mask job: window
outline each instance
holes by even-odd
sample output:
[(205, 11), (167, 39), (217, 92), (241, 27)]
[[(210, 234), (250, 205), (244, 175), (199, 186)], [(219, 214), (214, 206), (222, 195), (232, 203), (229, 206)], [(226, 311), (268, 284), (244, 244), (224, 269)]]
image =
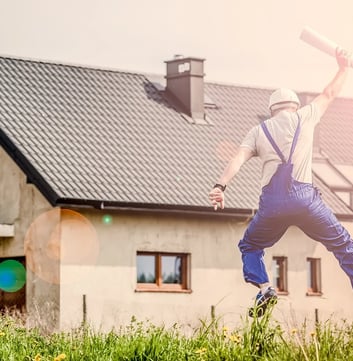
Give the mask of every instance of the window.
[(307, 258), (307, 285), (308, 289), (307, 291), (307, 295), (322, 295), (321, 282), (321, 260), (318, 258)]
[(353, 165), (336, 165), (337, 168), (345, 177), (347, 179), (353, 184)]
[(284, 294), (288, 294), (287, 275), (287, 257), (273, 257), (272, 265), (273, 285), (277, 292), (280, 293)]
[(148, 291), (167, 291), (182, 292), (189, 291), (189, 254), (173, 253), (147, 252), (137, 252), (137, 290)]
[[(353, 185), (353, 166), (349, 165), (337, 165), (337, 169), (344, 175), (346, 179), (350, 181), (352, 185)], [(336, 193), (346, 204), (352, 208), (353, 208), (353, 186), (352, 186), (351, 190), (346, 192), (336, 192)]]
[(338, 165), (334, 166), (326, 160), (322, 160), (318, 161), (313, 161), (313, 170), (316, 175), (342, 200), (350, 207), (353, 208), (353, 167), (346, 165)]
[(331, 188), (336, 188), (340, 189), (351, 188), (352, 186), (338, 170), (332, 165), (326, 161), (321, 161), (323, 162), (313, 162), (313, 171)]

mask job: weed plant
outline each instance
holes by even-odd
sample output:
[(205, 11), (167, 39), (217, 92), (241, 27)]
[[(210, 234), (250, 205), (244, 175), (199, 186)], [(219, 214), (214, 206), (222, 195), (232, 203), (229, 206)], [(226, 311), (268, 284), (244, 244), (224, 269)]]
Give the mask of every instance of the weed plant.
[(252, 319), (245, 318), (240, 328), (232, 329), (220, 325), (220, 320), (200, 321), (200, 326), (189, 335), (185, 335), (177, 324), (169, 328), (154, 325), (150, 322), (140, 322), (133, 318), (129, 326), (108, 332), (98, 332), (86, 325), (68, 332), (43, 333), (39, 329), (26, 327), (24, 322), (8, 315), (4, 315), (0, 320), (0, 360), (5, 361), (142, 361), (241, 361), (251, 360), (284, 361), (288, 360), (305, 361), (333, 360), (331, 361), (353, 360), (353, 325), (343, 321), (338, 325), (330, 321), (323, 323), (317, 324), (314, 330), (308, 330), (305, 322), (301, 329), (284, 330), (276, 321), (271, 318), (271, 312), (267, 312), (263, 317)]

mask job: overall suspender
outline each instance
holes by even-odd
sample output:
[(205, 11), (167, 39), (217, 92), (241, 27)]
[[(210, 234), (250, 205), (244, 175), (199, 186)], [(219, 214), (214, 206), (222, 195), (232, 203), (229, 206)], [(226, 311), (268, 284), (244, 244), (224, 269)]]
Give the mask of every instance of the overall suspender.
[(266, 136), (274, 149), (280, 158), (283, 164), (284, 163), (291, 163), (293, 153), (295, 149), (300, 131), (300, 118), (298, 113), (297, 112), (298, 120), (298, 124), (294, 135), (290, 152), (288, 160), (286, 161), (284, 156), (272, 137), (264, 121), (260, 124)]

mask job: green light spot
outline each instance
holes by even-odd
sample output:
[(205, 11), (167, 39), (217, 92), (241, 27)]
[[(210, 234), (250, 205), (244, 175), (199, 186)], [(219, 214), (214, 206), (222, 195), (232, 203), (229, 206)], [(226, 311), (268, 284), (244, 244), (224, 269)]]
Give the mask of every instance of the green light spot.
[(6, 292), (15, 292), (21, 289), (24, 285), (26, 281), (26, 271), (24, 266), (20, 262), (13, 260), (7, 260), (0, 263), (0, 289)]
[(104, 215), (102, 218), (102, 220), (103, 224), (108, 225), (112, 224), (113, 219), (112, 218), (110, 215)]

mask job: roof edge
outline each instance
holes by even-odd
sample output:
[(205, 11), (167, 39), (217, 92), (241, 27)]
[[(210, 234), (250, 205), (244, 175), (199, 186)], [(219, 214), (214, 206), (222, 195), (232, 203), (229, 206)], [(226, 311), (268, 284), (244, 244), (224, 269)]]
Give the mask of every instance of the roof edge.
[(135, 213), (173, 214), (185, 215), (206, 216), (229, 218), (233, 218), (245, 220), (251, 219), (257, 210), (251, 209), (239, 209), (233, 208), (221, 209), (216, 212), (211, 207), (182, 205), (164, 204), (127, 202), (118, 202), (90, 200), (81, 200), (66, 198), (61, 198), (56, 201), (56, 206), (65, 206), (75, 208), (94, 208), (103, 211), (119, 211)]
[[(214, 211), (210, 205), (209, 207), (203, 206), (180, 205), (168, 204), (146, 203), (128, 202), (116, 202), (100, 200), (88, 200), (68, 198), (58, 198), (56, 201), (55, 206), (72, 208), (92, 208), (104, 211), (111, 211), (135, 213), (163, 214), (184, 215), (207, 216), (226, 218), (232, 218), (244, 220), (248, 220), (252, 219), (257, 211), (257, 209), (245, 208), (227, 208)], [(342, 221), (353, 221), (353, 213), (346, 214), (340, 213), (335, 213), (335, 216)]]
[(29, 182), (36, 186), (36, 187), (48, 201), (54, 207), (59, 196), (54, 192), (52, 188), (31, 163), (18, 149), (14, 143), (13, 143), (2, 129), (0, 129), (0, 144), (9, 156), (25, 174)]

